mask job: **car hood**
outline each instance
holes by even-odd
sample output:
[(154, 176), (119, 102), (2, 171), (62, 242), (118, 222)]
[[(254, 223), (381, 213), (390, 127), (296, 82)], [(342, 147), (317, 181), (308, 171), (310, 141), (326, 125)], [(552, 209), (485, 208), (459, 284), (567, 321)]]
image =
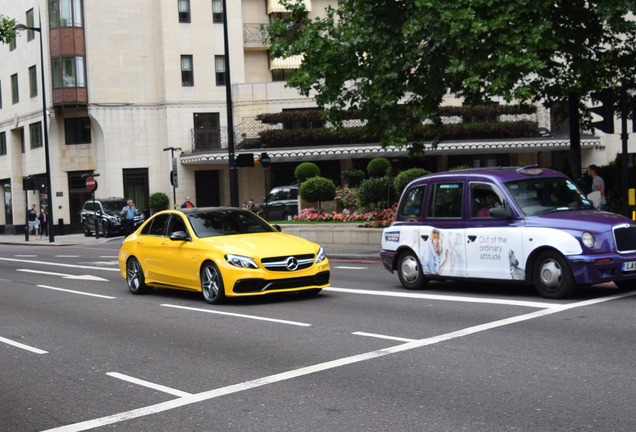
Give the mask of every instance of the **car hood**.
[(200, 241), (212, 248), (224, 254), (228, 253), (252, 257), (266, 257), (285, 256), (301, 254), (314, 254), (319, 250), (320, 246), (303, 238), (287, 234), (273, 233), (240, 234), (212, 237), (200, 239)]
[(601, 233), (611, 231), (613, 226), (626, 223), (630, 224), (635, 222), (621, 215), (609, 212), (597, 210), (578, 210), (574, 211), (566, 211), (549, 213), (544, 215), (531, 216), (525, 218), (526, 226), (536, 226), (556, 228), (564, 230), (568, 230), (580, 228), (588, 231)]

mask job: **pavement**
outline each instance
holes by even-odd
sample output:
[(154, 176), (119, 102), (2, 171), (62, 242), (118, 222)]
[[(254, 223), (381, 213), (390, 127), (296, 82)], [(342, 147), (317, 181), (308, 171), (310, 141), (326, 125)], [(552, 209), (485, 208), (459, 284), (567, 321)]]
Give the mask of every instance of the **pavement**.
[[(380, 261), (380, 242), (375, 243), (366, 238), (354, 243), (350, 241), (356, 241), (355, 236), (351, 239), (336, 230), (336, 235), (328, 235), (329, 227), (321, 227), (318, 233), (307, 225), (303, 230), (289, 230), (290, 233), (314, 241), (323, 247), (329, 259), (365, 261)], [(99, 240), (93, 236), (87, 237), (82, 233), (77, 234), (56, 235), (53, 243), (47, 238), (37, 239), (34, 235), (29, 236), (29, 241), (25, 240), (24, 234), (18, 235), (0, 234), (0, 244), (9, 244), (31, 246), (90, 246), (97, 247), (102, 244), (108, 243), (109, 245), (113, 243), (122, 244), (123, 236), (105, 238), (100, 236)], [(336, 237), (335, 241), (347, 241), (346, 243), (334, 242), (333, 237)], [(288, 231), (282, 226), (283, 233)], [(367, 230), (376, 230), (369, 228), (363, 228)]]

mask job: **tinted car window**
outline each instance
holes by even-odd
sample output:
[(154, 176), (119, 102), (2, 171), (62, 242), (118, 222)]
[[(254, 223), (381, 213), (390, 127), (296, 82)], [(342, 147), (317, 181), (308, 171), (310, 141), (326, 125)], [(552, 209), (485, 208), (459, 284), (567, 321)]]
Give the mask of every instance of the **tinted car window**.
[(168, 232), (169, 235), (174, 234), (173, 233), (178, 231), (182, 231), (188, 234), (188, 229), (187, 231), (186, 225), (181, 216), (174, 214), (171, 219), (169, 227)]
[(402, 216), (416, 218), (420, 217), (422, 214), (422, 210), (423, 200), (426, 188), (426, 185), (414, 187), (408, 190), (404, 196), (403, 200), (403, 204), (401, 208), (400, 213)]
[(492, 208), (502, 206), (502, 201), (499, 193), (497, 193), (497, 189), (494, 185), (490, 183), (472, 182), (470, 185), (470, 195), (471, 217), (490, 217), (489, 210)]
[(219, 210), (199, 213), (189, 214), (188, 219), (197, 237), (201, 238), (225, 235), (264, 232), (276, 232), (276, 230), (253, 213), (248, 211), (234, 210)]
[(434, 218), (461, 218), (462, 212), (463, 182), (458, 182), (454, 183), (442, 183), (434, 184), (431, 198), (430, 199), (427, 217)]
[(164, 236), (166, 231), (167, 224), (171, 214), (162, 214), (154, 217), (152, 221), (152, 224), (149, 230), (149, 235)]
[(102, 204), (104, 211), (109, 213), (112, 212), (120, 212), (127, 204), (128, 203), (124, 200), (120, 201), (103, 201)]

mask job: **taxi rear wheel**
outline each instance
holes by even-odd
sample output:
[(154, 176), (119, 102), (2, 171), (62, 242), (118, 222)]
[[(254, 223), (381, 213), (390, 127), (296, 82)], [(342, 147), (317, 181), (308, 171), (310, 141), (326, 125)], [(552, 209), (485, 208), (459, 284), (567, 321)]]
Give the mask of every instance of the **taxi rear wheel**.
[(535, 288), (540, 295), (547, 298), (551, 298), (560, 299), (569, 297), (574, 291), (576, 287), (571, 271), (564, 258), (558, 253), (552, 251), (548, 251), (541, 254), (535, 262), (534, 269), (533, 281)]
[(201, 288), (204, 299), (211, 304), (219, 304), (225, 301), (226, 298), (224, 290), (224, 286), (221, 274), (217, 266), (211, 262), (206, 262), (201, 269)]
[(404, 288), (412, 290), (422, 289), (426, 287), (428, 282), (425, 278), (422, 271), (421, 265), (416, 255), (411, 251), (401, 254), (398, 261), (397, 270), (399, 279)]
[(131, 257), (128, 261), (126, 266), (127, 270), (127, 284), (131, 293), (140, 295), (141, 294), (145, 294), (151, 292), (152, 288), (146, 285), (144, 276), (142, 268), (140, 263), (135, 257)]

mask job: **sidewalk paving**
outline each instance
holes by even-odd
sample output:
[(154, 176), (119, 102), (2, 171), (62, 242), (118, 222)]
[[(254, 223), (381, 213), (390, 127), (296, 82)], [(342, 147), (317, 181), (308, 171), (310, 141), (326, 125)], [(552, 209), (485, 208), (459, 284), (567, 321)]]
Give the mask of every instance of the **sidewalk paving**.
[[(316, 238), (316, 233), (310, 227), (292, 233), (320, 244), (324, 248), (328, 258), (332, 259), (347, 260), (380, 261), (380, 243), (374, 244), (338, 243), (326, 242)], [(75, 246), (98, 247), (102, 244), (116, 242), (121, 245), (123, 236), (105, 238), (101, 236), (98, 240), (93, 236), (87, 237), (80, 233), (79, 234), (55, 235), (54, 242), (50, 242), (48, 238), (37, 239), (34, 235), (29, 236), (29, 241), (26, 241), (24, 234), (20, 235), (0, 235), (0, 244), (9, 244), (31, 246)], [(287, 231), (283, 228), (283, 232)]]

